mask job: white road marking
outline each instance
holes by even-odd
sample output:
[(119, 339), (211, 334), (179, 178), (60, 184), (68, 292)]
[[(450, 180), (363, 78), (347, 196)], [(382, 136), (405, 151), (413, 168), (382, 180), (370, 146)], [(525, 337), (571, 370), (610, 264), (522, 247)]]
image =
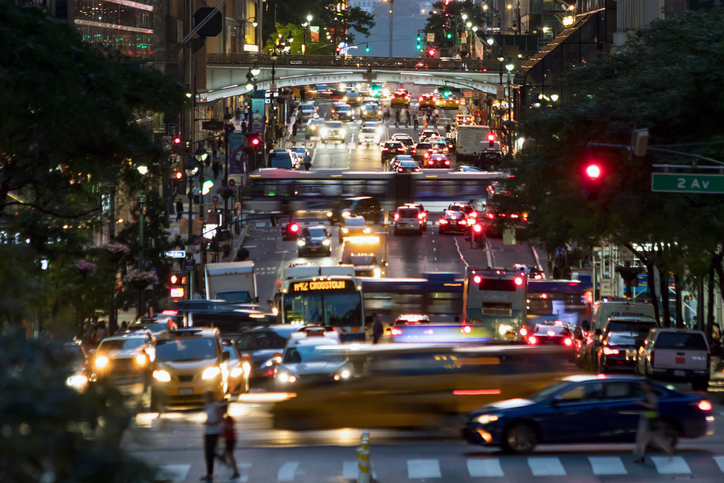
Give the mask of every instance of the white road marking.
[(593, 472), (594, 475), (622, 475), (627, 474), (627, 472), (620, 457), (589, 457)]
[(295, 473), (297, 468), (299, 464), (298, 462), (286, 462), (279, 470), (277, 476), (277, 481), (293, 481), (295, 477)]
[(460, 248), (458, 244), (457, 238), (455, 238), (455, 242), (457, 250), (461, 259), (466, 266), (467, 267), (469, 267), (469, 265), (465, 260), (461, 252)]
[(654, 463), (659, 474), (691, 474), (691, 470), (685, 460), (680, 456), (652, 456), (651, 459)]
[(160, 466), (155, 476), (155, 481), (169, 481), (176, 483), (185, 481), (187, 475), (191, 465), (186, 464), (184, 465), (164, 465)]
[(566, 472), (558, 457), (546, 458), (532, 458), (528, 458), (528, 463), (534, 476), (565, 476)]
[(474, 459), (467, 459), (467, 465), (468, 471), (471, 477), (503, 477), (504, 475), (502, 468), (501, 468), (499, 459), (486, 459), (482, 460)]
[(719, 467), (719, 468), (723, 473), (724, 471), (724, 456), (714, 456), (713, 458)]
[(439, 463), (439, 460), (435, 459), (431, 459), (427, 460), (407, 460), (408, 472), (408, 479), (441, 478)]
[(488, 265), (488, 267), (495, 267), (494, 260), (492, 254), (492, 249), (490, 244), (488, 240), (486, 238), (486, 253)]

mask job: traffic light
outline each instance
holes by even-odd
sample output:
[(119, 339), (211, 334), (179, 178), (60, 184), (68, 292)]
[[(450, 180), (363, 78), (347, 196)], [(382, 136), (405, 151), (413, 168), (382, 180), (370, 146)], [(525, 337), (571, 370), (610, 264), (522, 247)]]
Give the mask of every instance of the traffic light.
[(288, 241), (292, 241), (296, 240), (299, 234), (300, 228), (299, 224), (296, 222), (290, 221), (284, 228), (283, 238)]
[(493, 148), (494, 146), (495, 140), (495, 136), (492, 132), (488, 134), (488, 144), (489, 148)]
[(428, 48), (427, 54), (428, 58), (434, 58), (436, 53), (436, 52), (434, 48), (430, 48), (429, 50)]
[(182, 186), (185, 185), (186, 181), (185, 175), (183, 171), (178, 171), (174, 172), (171, 178), (171, 185), (174, 187)]
[(261, 147), (261, 139), (259, 134), (246, 134), (244, 141), (244, 152), (247, 154), (251, 154), (262, 148)]
[(173, 138), (173, 143), (171, 147), (171, 153), (174, 154), (181, 155), (188, 154), (189, 150), (188, 143), (183, 141), (179, 136)]
[(452, 39), (452, 33), (450, 32), (446, 32), (446, 38), (448, 39)]
[(600, 163), (594, 162), (590, 162), (585, 165), (582, 178), (583, 178), (582, 187), (583, 188), (582, 193), (583, 198), (589, 201), (596, 201), (599, 197), (599, 192), (601, 188), (603, 174), (603, 169)]
[(168, 287), (169, 293), (169, 298), (184, 298), (186, 293), (186, 288), (187, 278), (184, 274), (172, 273), (169, 277), (168, 281), (169, 281)]
[(181, 144), (181, 138), (177, 136), (173, 139), (173, 143), (174, 145), (178, 145)]
[(366, 45), (365, 49), (365, 53), (366, 52), (368, 53), (370, 50), (369, 45)]
[(418, 33), (417, 40), (416, 49), (419, 50), (423, 49), (422, 48), (421, 41), (422, 40), (420, 35)]
[(335, 56), (339, 56), (341, 52), (341, 47), (337, 46), (335, 50)]

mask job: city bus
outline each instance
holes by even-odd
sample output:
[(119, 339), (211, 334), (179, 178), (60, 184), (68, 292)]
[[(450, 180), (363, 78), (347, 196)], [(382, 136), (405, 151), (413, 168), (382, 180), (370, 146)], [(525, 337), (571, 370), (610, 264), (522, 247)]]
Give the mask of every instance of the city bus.
[(520, 340), (519, 330), (526, 323), (527, 277), (517, 270), (503, 269), (483, 269), (468, 267), (465, 273), (463, 293), (463, 323), (467, 325), (476, 326), (476, 330), (484, 338), (491, 341), (515, 341)]
[(275, 297), (280, 323), (298, 325), (311, 324), (336, 328), (342, 342), (365, 342), (365, 331), (364, 308), (362, 297), (362, 288), (359, 281), (355, 276), (353, 267), (345, 266), (319, 267), (315, 266), (300, 266), (287, 268), (279, 285), (279, 289)]
[(385, 324), (391, 325), (397, 316), (404, 314), (423, 314), (428, 316), (431, 323), (445, 323), (460, 322), (463, 309), (463, 281), (460, 274), (450, 273), (424, 273), (422, 278), (361, 278), (365, 313), (369, 315), (374, 314)]
[(527, 328), (531, 329), (538, 323), (548, 320), (559, 320), (574, 326), (580, 326), (584, 320), (591, 321), (593, 300), (592, 299), (592, 283), (576, 280), (530, 280), (528, 284), (528, 290), (526, 321)]

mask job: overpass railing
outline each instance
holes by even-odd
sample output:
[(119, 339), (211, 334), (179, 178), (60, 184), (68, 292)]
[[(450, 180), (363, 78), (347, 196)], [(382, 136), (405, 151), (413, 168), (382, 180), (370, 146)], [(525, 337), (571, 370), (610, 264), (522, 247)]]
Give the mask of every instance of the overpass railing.
[[(274, 64), (278, 66), (322, 68), (337, 67), (380, 69), (410, 69), (420, 71), (432, 70), (459, 71), (498, 72), (503, 64), (496, 60), (462, 59), (440, 59), (389, 57), (349, 56), (342, 58), (326, 55), (279, 55)], [(271, 56), (265, 55), (242, 53), (207, 53), (207, 65), (229, 65), (250, 66), (256, 62), (258, 66), (272, 66)]]

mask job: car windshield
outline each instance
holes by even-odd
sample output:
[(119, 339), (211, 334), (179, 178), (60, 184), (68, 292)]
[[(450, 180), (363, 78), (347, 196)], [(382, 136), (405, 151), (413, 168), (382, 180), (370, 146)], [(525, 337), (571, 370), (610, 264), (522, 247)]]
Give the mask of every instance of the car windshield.
[(335, 121), (327, 123), (327, 126), (332, 129), (338, 129), (343, 127), (342, 123), (338, 121)]
[(399, 149), (403, 147), (401, 143), (397, 142), (387, 142), (385, 147)]
[(217, 357), (215, 344), (215, 340), (211, 338), (180, 338), (174, 339), (157, 341), (156, 346), (156, 362), (167, 362), (190, 361), (208, 359), (213, 359)]
[(418, 150), (423, 149), (429, 149), (431, 148), (431, 144), (427, 143), (418, 143), (417, 148)]
[(366, 104), (362, 106), (362, 109), (372, 111), (377, 109), (376, 105), (372, 104)]
[(374, 256), (364, 255), (356, 255), (354, 256), (349, 256), (346, 263), (354, 265), (372, 265), (377, 264), (376, 258)]
[(326, 85), (319, 85), (314, 88), (319, 91), (324, 91), (328, 90)]
[(106, 340), (102, 341), (98, 349), (99, 352), (115, 351), (122, 350), (132, 350), (145, 345), (145, 339), (141, 338), (130, 338), (126, 339), (116, 339)]
[(407, 161), (413, 161), (413, 159), (412, 157), (408, 155), (403, 155), (405, 156), (398, 156), (394, 159), (398, 162)]
[(231, 354), (229, 356), (230, 361), (231, 360), (235, 360), (239, 358), (238, 357), (236, 350), (234, 350), (233, 346), (225, 345), (222, 346), (224, 352)]
[[(298, 363), (321, 362), (343, 362), (345, 359), (343, 353), (336, 351), (324, 350), (317, 346), (294, 346), (296, 347), (291, 347), (286, 350), (283, 357), (283, 363), (295, 364)], [(328, 346), (333, 344), (324, 344)]]
[(404, 160), (399, 164), (403, 167), (418, 167), (417, 163), (414, 161), (408, 161)]
[(360, 217), (356, 217), (352, 218), (347, 218), (345, 221), (345, 226), (350, 227), (358, 227), (365, 226), (366, 224), (364, 218)]
[(347, 105), (340, 105), (342, 106), (338, 106), (338, 111), (346, 111), (344, 112), (351, 110), (351, 107)]
[(550, 336), (570, 336), (570, 332), (568, 328), (562, 326), (544, 325), (540, 325), (536, 327), (536, 333), (540, 334), (544, 334)]
[(708, 349), (706, 342), (702, 334), (698, 333), (675, 332), (665, 332), (660, 334), (655, 344), (655, 349), (672, 349), (679, 350), (686, 349), (703, 351), (707, 351)]
[(419, 212), (417, 208), (407, 208), (403, 209), (399, 209), (398, 212), (400, 216), (400, 218), (416, 218)]
[(312, 121), (312, 124), (317, 125), (324, 125), (326, 121), (323, 119), (316, 119)]
[(642, 336), (638, 334), (634, 333), (611, 333), (608, 338), (608, 343), (611, 345), (634, 345), (642, 340)]
[(306, 236), (315, 237), (324, 237), (328, 236), (324, 228), (320, 227), (311, 227), (307, 229), (305, 229), (306, 232)]
[(216, 298), (221, 299), (229, 303), (252, 303), (252, 299), (250, 293), (247, 291), (230, 291), (220, 292), (216, 294)]
[(294, 150), (296, 153), (301, 154), (306, 154), (306, 148), (302, 147), (295, 147)]
[(143, 324), (136, 324), (128, 326), (128, 331), (150, 330), (152, 332), (159, 332), (167, 329), (167, 324), (161, 323), (147, 323)]
[(609, 321), (607, 328), (607, 332), (635, 332), (641, 334), (646, 334), (652, 328), (658, 327), (654, 321), (648, 322), (620, 321)]
[(373, 133), (373, 135), (376, 131), (377, 130), (373, 127), (365, 127), (363, 128), (362, 128), (361, 132), (366, 133)]

